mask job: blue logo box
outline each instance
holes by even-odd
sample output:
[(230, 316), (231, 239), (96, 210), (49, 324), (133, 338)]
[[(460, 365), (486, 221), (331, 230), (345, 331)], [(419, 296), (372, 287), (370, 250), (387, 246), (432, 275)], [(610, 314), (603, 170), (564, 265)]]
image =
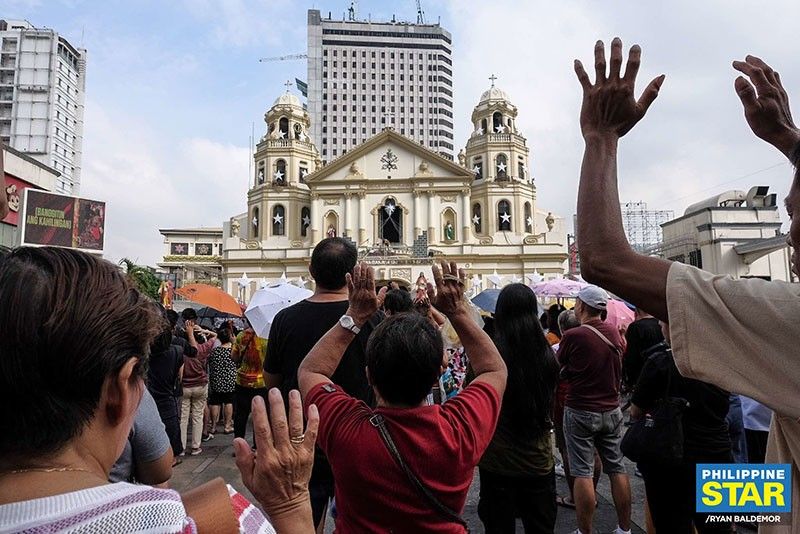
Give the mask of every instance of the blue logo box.
[(696, 464), (696, 511), (703, 513), (781, 513), (790, 512), (792, 496), (791, 468), (790, 464)]

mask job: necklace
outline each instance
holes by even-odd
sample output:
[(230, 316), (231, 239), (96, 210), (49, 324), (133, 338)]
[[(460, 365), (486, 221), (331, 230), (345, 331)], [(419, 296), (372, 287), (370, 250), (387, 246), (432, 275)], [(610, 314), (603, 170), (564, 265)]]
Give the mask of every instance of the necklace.
[(14, 470), (8, 472), (8, 474), (19, 474), (31, 472), (42, 472), (46, 473), (61, 472), (92, 472), (89, 470), (84, 468), (68, 467), (54, 467), (50, 468), (30, 468)]

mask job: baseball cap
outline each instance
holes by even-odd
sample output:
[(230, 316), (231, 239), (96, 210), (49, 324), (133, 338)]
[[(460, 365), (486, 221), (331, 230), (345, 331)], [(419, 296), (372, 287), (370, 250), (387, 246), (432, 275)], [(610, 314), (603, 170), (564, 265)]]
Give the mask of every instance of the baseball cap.
[(589, 285), (580, 290), (577, 296), (582, 302), (596, 309), (603, 310), (607, 309), (607, 302), (609, 297), (606, 291), (597, 286)]

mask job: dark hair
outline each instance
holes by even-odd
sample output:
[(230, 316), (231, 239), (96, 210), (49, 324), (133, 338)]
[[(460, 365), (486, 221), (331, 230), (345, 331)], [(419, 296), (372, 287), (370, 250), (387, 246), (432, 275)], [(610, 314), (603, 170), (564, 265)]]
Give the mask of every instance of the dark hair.
[(525, 437), (539, 436), (551, 428), (550, 419), (559, 369), (555, 356), (537, 319), (537, 300), (532, 290), (523, 284), (516, 283), (505, 286), (498, 297), (494, 324), (495, 334), (494, 339), (500, 353), (508, 368), (508, 381), (503, 400), (501, 410), (507, 412), (514, 432)]
[(386, 294), (383, 305), (385, 310), (393, 314), (411, 311), (413, 304), (410, 294), (406, 291), (398, 289), (388, 291)]
[(366, 361), (372, 384), (383, 399), (392, 404), (407, 406), (416, 406), (426, 397), (439, 377), (444, 354), (443, 341), (440, 333), (427, 318), (416, 313), (403, 313), (386, 318), (373, 332), (368, 341), (366, 351)]
[(189, 307), (184, 309), (181, 313), (181, 317), (182, 317), (184, 321), (189, 320), (196, 320), (198, 317), (196, 310), (193, 308)]
[(560, 338), (562, 337), (562, 333), (560, 327), (558, 323), (558, 317), (561, 312), (565, 310), (564, 306), (557, 304), (552, 304), (548, 309), (546, 313), (548, 318), (547, 323), (549, 330)]
[(177, 312), (173, 309), (169, 309), (165, 311), (166, 317), (169, 322), (171, 327), (174, 328), (177, 324), (179, 316)]
[(311, 256), (310, 271), (317, 285), (324, 289), (335, 290), (344, 287), (346, 283), (345, 275), (353, 270), (357, 261), (357, 250), (355, 246), (350, 240), (339, 237), (325, 238), (315, 246)]
[(166, 310), (160, 305), (154, 302), (150, 302), (150, 307), (154, 314), (159, 315), (161, 319), (158, 324), (159, 329), (155, 338), (150, 342), (150, 355), (159, 354), (168, 350), (172, 343), (173, 333), (173, 326), (170, 321), (168, 312), (173, 310)]
[(231, 332), (227, 324), (222, 324), (216, 331), (218, 340), (222, 344), (228, 343), (232, 341)]
[[(547, 311), (544, 311), (539, 317), (539, 322), (542, 329), (544, 329), (548, 328), (549, 324), (549, 316)], [(537, 309), (538, 311), (538, 306)]]
[(132, 358), (140, 359), (133, 370), (136, 380), (144, 375), (150, 344), (163, 323), (148, 300), (139, 293), (117, 266), (89, 254), (55, 247), (21, 247), (12, 251), (0, 249), (0, 337), (3, 341), (0, 355), (0, 470), (5, 470), (55, 454), (82, 432), (95, 415), (105, 380), (114, 375)]
[(631, 323), (625, 333), (626, 342), (626, 349), (623, 361), (623, 382), (627, 390), (631, 390), (637, 383), (646, 359), (642, 353), (648, 349), (664, 341), (663, 331), (658, 320), (654, 318), (644, 318)]

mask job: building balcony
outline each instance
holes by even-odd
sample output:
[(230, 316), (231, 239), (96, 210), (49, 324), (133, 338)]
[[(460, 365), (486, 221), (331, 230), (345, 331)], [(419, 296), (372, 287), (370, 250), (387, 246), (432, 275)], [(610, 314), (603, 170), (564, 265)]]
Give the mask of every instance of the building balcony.
[(310, 142), (306, 141), (302, 141), (297, 139), (267, 139), (263, 142), (265, 142), (267, 148), (285, 148), (300, 147), (310, 149), (314, 146)]

